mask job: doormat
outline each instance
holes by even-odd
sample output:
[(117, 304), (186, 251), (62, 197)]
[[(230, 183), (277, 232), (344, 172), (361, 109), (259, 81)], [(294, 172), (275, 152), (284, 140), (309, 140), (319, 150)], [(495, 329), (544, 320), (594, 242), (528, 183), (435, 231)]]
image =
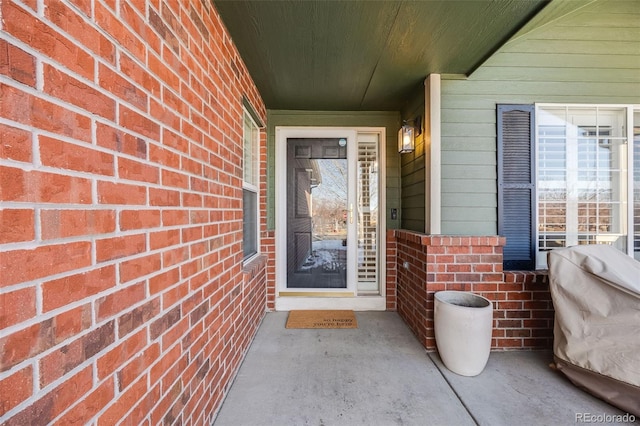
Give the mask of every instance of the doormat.
[(357, 321), (353, 310), (293, 310), (289, 312), (288, 321), (287, 319), (286, 328), (303, 329), (336, 329), (357, 328)]

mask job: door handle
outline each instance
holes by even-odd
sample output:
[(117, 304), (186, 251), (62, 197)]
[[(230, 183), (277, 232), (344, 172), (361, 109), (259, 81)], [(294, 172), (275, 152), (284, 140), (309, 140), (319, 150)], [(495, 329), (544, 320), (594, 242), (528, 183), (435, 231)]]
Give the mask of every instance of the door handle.
[(353, 203), (351, 203), (350, 206), (349, 210), (350, 214), (350, 223), (353, 224)]

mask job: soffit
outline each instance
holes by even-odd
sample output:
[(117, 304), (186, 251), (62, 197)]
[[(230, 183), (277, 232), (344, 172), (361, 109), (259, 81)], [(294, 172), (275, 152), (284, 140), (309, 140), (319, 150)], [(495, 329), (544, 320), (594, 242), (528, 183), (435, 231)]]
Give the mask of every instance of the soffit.
[(268, 109), (352, 111), (378, 110), (399, 111), (422, 87), (425, 77), (431, 73), (468, 75), (536, 15), (549, 2), (545, 0), (400, 1), (268, 1), (250, 0), (244, 1), (214, 0), (216, 7), (262, 96)]

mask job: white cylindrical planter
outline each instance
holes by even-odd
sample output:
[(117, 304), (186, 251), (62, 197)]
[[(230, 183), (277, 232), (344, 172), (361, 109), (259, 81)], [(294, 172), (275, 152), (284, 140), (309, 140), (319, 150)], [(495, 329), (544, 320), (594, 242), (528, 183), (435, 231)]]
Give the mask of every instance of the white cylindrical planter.
[(444, 365), (454, 373), (464, 376), (475, 376), (481, 373), (486, 365), (490, 353), (491, 345), (493, 318), (493, 305), (488, 299), (473, 293), (458, 291), (441, 291), (435, 293), (434, 318), (434, 329), (437, 348)]

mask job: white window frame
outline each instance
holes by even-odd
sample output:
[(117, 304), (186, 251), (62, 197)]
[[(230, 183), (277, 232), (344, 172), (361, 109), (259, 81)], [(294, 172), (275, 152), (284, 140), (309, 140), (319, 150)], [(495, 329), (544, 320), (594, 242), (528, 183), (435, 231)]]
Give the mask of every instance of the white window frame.
[[(255, 213), (256, 233), (255, 238), (256, 244), (256, 248), (255, 252), (245, 257), (244, 254), (244, 242), (243, 245), (243, 262), (247, 263), (260, 254), (260, 216), (259, 212), (260, 200), (260, 128), (256, 123), (252, 116), (247, 109), (243, 107), (242, 133), (243, 139), (243, 157), (243, 177), (242, 181), (243, 199), (243, 227), (244, 225), (244, 191), (249, 191), (255, 194), (256, 200)], [(245, 129), (247, 122), (253, 129), (253, 134), (249, 136), (252, 140), (250, 140), (252, 152), (251, 158), (253, 159), (249, 167), (253, 167), (252, 175), (254, 178), (254, 182), (249, 182), (246, 180), (246, 170), (247, 166), (246, 162), (247, 136), (245, 133)], [(247, 239), (243, 238), (243, 242)]]
[[(626, 196), (627, 218), (626, 229), (627, 233), (626, 238), (626, 254), (632, 257), (634, 256), (634, 215), (633, 180), (634, 176), (633, 153), (633, 132), (634, 126), (640, 125), (640, 123), (634, 123), (634, 112), (640, 112), (640, 105), (628, 104), (574, 104), (552, 103), (535, 103), (535, 145), (536, 173), (535, 178), (537, 187), (539, 184), (539, 150), (540, 146), (539, 135), (540, 119), (540, 109), (547, 108), (586, 108), (594, 110), (598, 108), (606, 109), (613, 108), (626, 109), (626, 133), (627, 157), (627, 181)], [(534, 210), (535, 224), (536, 269), (546, 269), (546, 251), (540, 251), (540, 233), (539, 228), (540, 222), (538, 197), (536, 193)]]

